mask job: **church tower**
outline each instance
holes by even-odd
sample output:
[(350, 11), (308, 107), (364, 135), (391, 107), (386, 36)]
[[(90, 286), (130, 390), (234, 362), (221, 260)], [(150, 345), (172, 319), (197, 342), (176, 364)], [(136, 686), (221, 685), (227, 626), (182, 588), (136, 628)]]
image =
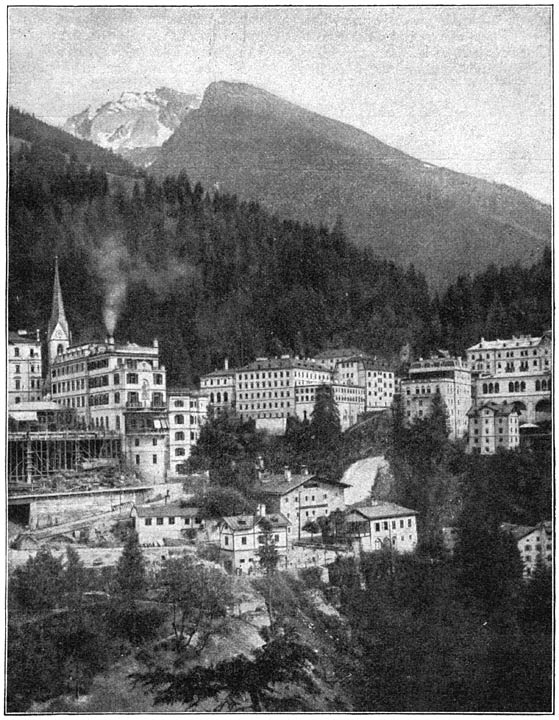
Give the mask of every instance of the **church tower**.
[(55, 256), (55, 271), (53, 293), (52, 310), (47, 332), (49, 365), (51, 365), (55, 357), (61, 352), (65, 351), (71, 343), (71, 335), (68, 323), (65, 314), (60, 282), (58, 264), (58, 257)]

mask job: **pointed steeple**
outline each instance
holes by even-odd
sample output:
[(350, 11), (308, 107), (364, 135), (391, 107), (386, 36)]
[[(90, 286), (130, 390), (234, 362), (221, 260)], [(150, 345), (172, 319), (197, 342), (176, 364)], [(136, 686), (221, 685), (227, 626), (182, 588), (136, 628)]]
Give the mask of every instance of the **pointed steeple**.
[(61, 349), (64, 350), (70, 345), (71, 339), (71, 335), (67, 319), (66, 319), (59, 275), (58, 261), (58, 257), (55, 255), (55, 270), (53, 290), (52, 310), (47, 332), (49, 348), (49, 358), (51, 362)]

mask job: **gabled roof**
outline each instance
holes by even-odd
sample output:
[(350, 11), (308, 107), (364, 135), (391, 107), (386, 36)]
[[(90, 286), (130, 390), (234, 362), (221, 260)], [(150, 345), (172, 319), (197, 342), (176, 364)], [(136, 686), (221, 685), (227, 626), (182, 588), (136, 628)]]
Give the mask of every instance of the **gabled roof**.
[(202, 378), (217, 376), (234, 376), (237, 371), (234, 367), (230, 369), (215, 370), (211, 372), (202, 374), (201, 377)]
[(199, 508), (193, 507), (182, 507), (177, 504), (165, 504), (163, 505), (142, 505), (136, 507), (136, 513), (138, 517), (195, 517), (199, 515)]
[(264, 516), (254, 515), (240, 515), (223, 517), (222, 520), (233, 532), (239, 532), (251, 530), (265, 520), (269, 521), (273, 529), (274, 528), (286, 527), (292, 523), (281, 513), (275, 513)]
[(509, 404), (505, 402), (501, 403), (497, 403), (489, 401), (477, 406), (479, 407), (472, 406), (468, 412), (467, 415), (471, 417), (477, 416), (483, 409), (488, 408), (496, 415), (501, 416), (507, 416), (514, 413), (518, 415), (519, 414), (514, 405), (515, 404)]
[(294, 369), (298, 368), (318, 371), (332, 374), (331, 369), (317, 361), (313, 359), (288, 356), (281, 356), (283, 357), (260, 358), (236, 370), (237, 374), (250, 371)]
[(503, 349), (519, 347), (533, 347), (539, 344), (542, 338), (539, 336), (535, 337), (529, 336), (514, 336), (511, 338), (503, 340), (500, 339), (488, 341), (483, 338), (477, 344), (467, 348), (466, 352), (485, 350)]
[(393, 503), (386, 502), (375, 505), (369, 505), (355, 506), (351, 508), (351, 512), (354, 512), (360, 514), (368, 520), (374, 520), (404, 516), (417, 515), (417, 511), (406, 508)]
[(283, 495), (299, 487), (308, 481), (319, 482), (339, 487), (351, 487), (346, 483), (340, 481), (317, 475), (296, 475), (292, 476), (291, 480), (286, 480), (283, 474), (266, 476), (266, 481), (261, 484), (258, 489), (261, 492), (266, 494)]
[(502, 523), (500, 527), (503, 531), (510, 533), (517, 542), (533, 532), (539, 530), (543, 524), (546, 533), (551, 534), (552, 528), (551, 521), (543, 521), (533, 526), (525, 526), (508, 523)]

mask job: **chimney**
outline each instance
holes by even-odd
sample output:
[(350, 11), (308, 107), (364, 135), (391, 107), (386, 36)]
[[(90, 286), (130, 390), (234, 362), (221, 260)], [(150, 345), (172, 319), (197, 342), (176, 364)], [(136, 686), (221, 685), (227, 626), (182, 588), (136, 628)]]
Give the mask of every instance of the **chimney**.
[(36, 339), (39, 344), (40, 341), (40, 331), (38, 328), (36, 331)]
[(302, 465), (301, 468), (301, 474), (304, 476), (308, 476), (309, 474), (308, 466), (306, 465)]
[(256, 510), (256, 516), (259, 517), (264, 517), (266, 514), (266, 508), (265, 504), (258, 504)]
[(159, 343), (157, 339), (154, 339), (153, 342), (153, 346), (155, 349), (159, 349)]
[(290, 469), (288, 466), (284, 466), (284, 478), (286, 482), (290, 482), (292, 478), (291, 470)]
[(224, 360), (224, 370), (228, 370), (229, 368), (229, 361), (227, 356)]
[(108, 336), (106, 340), (106, 344), (110, 347), (112, 347), (114, 348), (115, 343), (114, 338), (113, 336)]

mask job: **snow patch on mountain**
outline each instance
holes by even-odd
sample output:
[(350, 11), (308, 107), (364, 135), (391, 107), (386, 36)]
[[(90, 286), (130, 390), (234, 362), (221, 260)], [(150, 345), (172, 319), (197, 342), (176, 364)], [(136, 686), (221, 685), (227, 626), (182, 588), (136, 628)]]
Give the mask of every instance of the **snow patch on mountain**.
[(173, 133), (190, 111), (199, 107), (201, 100), (197, 95), (183, 93), (167, 88), (160, 88), (154, 91), (142, 92), (125, 91), (118, 99), (107, 102), (97, 107), (90, 106), (81, 112), (69, 118), (64, 125), (64, 130), (82, 139), (88, 140), (122, 155), (136, 149), (160, 147)]

